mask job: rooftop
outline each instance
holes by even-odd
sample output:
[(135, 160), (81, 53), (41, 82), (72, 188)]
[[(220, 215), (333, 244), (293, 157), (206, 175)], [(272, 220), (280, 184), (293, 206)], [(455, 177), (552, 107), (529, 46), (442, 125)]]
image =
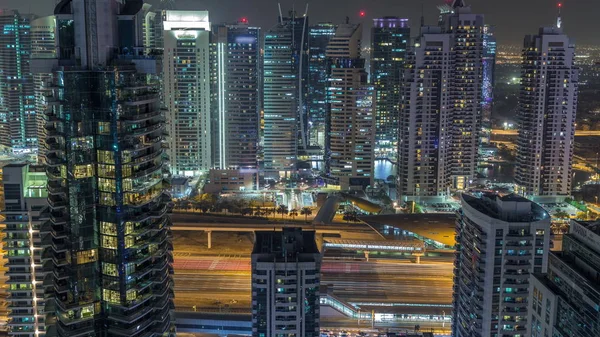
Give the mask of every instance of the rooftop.
[(494, 193), (485, 193), (480, 198), (466, 194), (462, 194), (462, 204), (470, 206), (479, 212), (488, 216), (502, 221), (511, 222), (535, 222), (550, 218), (549, 214), (539, 205), (523, 197), (513, 194), (501, 196)]
[(316, 244), (314, 231), (304, 231), (300, 228), (285, 228), (281, 231), (263, 232), (255, 232), (255, 244), (252, 252), (252, 256), (260, 261), (269, 262), (275, 260), (283, 262), (290, 260), (297, 261), (313, 261), (312, 254), (320, 254)]

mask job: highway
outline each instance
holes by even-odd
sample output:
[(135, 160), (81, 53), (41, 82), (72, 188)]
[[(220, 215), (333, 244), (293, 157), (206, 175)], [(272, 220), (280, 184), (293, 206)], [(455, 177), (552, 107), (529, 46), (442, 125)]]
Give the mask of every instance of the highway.
[[(513, 136), (517, 136), (519, 131), (515, 130), (492, 129), (492, 135), (500, 135)], [(600, 131), (590, 131), (576, 130), (575, 132), (575, 136), (600, 136)]]
[[(334, 260), (325, 259), (322, 268), (322, 284), (331, 287), (334, 295), (348, 302), (371, 302), (425, 304), (451, 304), (453, 266), (451, 262), (430, 264), (426, 263), (417, 265), (406, 261), (374, 261), (370, 262)], [(175, 257), (175, 302), (178, 309), (190, 308), (195, 305), (200, 309), (227, 307), (231, 310), (249, 308), (251, 292), (250, 277), (250, 260), (246, 257), (225, 258), (203, 257)], [(389, 307), (386, 312), (394, 312)]]

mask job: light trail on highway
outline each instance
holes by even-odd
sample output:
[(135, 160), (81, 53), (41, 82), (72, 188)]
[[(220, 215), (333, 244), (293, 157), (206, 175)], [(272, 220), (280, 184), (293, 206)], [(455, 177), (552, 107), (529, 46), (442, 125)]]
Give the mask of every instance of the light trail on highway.
[[(322, 284), (332, 288), (334, 294), (347, 302), (372, 302), (426, 304), (450, 304), (452, 293), (452, 277), (453, 265), (449, 263), (421, 264), (405, 263), (346, 261), (337, 261), (325, 260), (322, 266)], [(224, 259), (204, 257), (198, 258), (175, 258), (175, 305), (189, 307), (196, 305), (200, 307), (213, 306), (216, 300), (237, 308), (244, 307), (250, 302), (251, 290), (250, 260), (246, 258), (228, 258)], [(400, 308), (389, 308), (385, 310), (399, 310)], [(233, 300), (237, 303), (228, 303)]]

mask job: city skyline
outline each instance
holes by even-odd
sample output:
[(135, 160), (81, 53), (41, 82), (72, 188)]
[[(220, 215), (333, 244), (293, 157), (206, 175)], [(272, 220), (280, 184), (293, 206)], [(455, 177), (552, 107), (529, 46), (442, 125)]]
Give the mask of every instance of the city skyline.
[[(470, 0), (465, 3), (476, 11), (485, 15), (487, 24), (495, 27), (499, 46), (507, 45), (520, 46), (524, 35), (536, 30), (541, 26), (549, 26), (555, 22), (558, 0), (530, 0), (526, 1), (510, 0), (500, 1), (478, 0)], [(353, 23), (370, 24), (374, 18), (391, 15), (409, 18), (412, 27), (416, 27), (420, 21), (422, 5), (426, 25), (434, 25), (437, 20), (437, 5), (444, 5), (444, 0), (387, 1), (368, 2), (357, 0), (343, 1), (343, 10), (340, 10), (341, 0), (321, 2), (309, 2), (309, 15), (311, 23), (328, 22), (338, 23), (344, 21), (347, 15)], [(275, 25), (278, 12), (277, 3), (281, 4), (282, 9), (295, 7), (298, 12), (303, 12), (307, 2), (303, 2), (289, 0), (281, 1), (262, 0), (253, 2), (242, 0), (229, 0), (225, 1), (211, 0), (200, 3), (193, 0), (176, 0), (176, 8), (180, 10), (208, 10), (211, 14), (211, 21), (218, 23), (235, 23), (242, 17), (247, 18), (250, 24), (261, 27), (264, 32)], [(563, 27), (568, 27), (570, 35), (578, 45), (600, 44), (600, 37), (593, 33), (600, 30), (600, 23), (596, 18), (596, 13), (600, 12), (600, 2), (563, 0)], [(22, 14), (31, 13), (42, 16), (51, 15), (55, 1), (27, 0), (5, 0), (1, 9), (18, 9)], [(370, 32), (366, 31), (363, 42), (368, 43)], [(413, 30), (412, 35), (416, 36), (419, 31)], [(364, 17), (358, 16), (361, 11), (365, 13)], [(154, 5), (159, 1), (148, 1)], [(536, 12), (535, 16), (529, 15)]]

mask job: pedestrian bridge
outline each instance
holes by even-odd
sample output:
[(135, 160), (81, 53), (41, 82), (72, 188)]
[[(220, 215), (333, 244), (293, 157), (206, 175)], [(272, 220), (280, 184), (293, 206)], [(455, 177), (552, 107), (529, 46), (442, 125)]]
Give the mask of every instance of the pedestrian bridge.
[[(210, 313), (196, 312), (176, 311), (176, 326), (178, 332), (197, 333), (214, 334), (222, 336), (231, 335), (252, 335), (252, 317), (250, 313)], [(451, 325), (451, 315), (441, 314), (426, 315), (420, 314), (399, 314), (379, 313), (369, 310), (361, 311), (357, 303), (353, 305), (340, 300), (332, 294), (322, 293), (320, 299), (320, 303), (321, 307), (330, 307), (344, 316), (348, 318), (381, 323), (411, 323), (444, 322)], [(450, 313), (451, 305), (439, 305), (431, 304), (430, 306), (442, 309), (446, 309)], [(361, 305), (386, 305), (382, 303), (361, 303)], [(322, 328), (327, 328), (327, 322), (322, 322)], [(387, 303), (388, 306), (394, 304)], [(404, 306), (408, 304), (401, 304)]]
[(338, 239), (324, 238), (324, 248), (335, 248), (352, 250), (375, 251), (388, 251), (395, 252), (418, 253), (425, 253), (425, 245), (423, 241), (417, 240), (356, 240)]

